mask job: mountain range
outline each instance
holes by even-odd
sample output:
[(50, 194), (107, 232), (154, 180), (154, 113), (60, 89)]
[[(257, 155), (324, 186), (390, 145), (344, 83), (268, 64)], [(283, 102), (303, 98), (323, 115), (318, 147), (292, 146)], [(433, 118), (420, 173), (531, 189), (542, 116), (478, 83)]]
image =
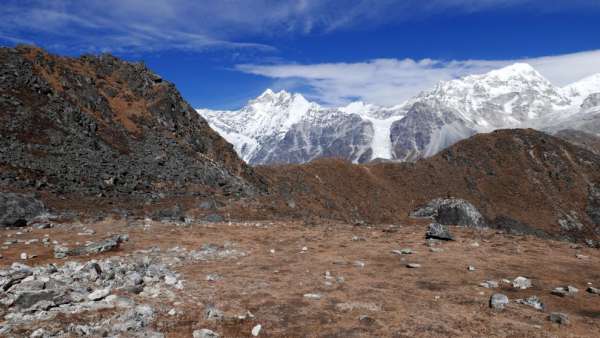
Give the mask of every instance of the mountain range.
[(508, 128), (533, 128), (555, 134), (567, 128), (597, 135), (600, 124), (600, 74), (593, 75), (564, 87), (557, 87), (527, 63), (517, 63), (488, 73), (441, 82), (432, 89), (392, 107), (384, 107), (359, 101), (340, 107), (325, 107), (310, 101), (300, 94), (283, 91), (275, 92), (269, 89), (239, 110), (229, 111), (198, 109), (198, 113), (208, 121), (210, 126), (230, 142), (243, 160), (250, 164), (303, 163), (319, 158), (333, 157), (361, 163), (377, 160), (410, 161), (431, 156), (459, 141), (478, 133)]

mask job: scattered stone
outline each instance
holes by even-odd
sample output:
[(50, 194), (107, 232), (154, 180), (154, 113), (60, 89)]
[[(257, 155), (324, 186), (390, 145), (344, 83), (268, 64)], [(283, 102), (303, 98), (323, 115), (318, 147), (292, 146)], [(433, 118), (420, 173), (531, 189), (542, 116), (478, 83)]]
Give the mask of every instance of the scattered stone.
[(553, 289), (551, 293), (555, 295), (563, 297), (570, 296), (575, 296), (575, 294), (579, 291), (578, 289), (574, 287), (569, 285), (570, 286), (562, 287), (558, 287)]
[(65, 258), (68, 256), (79, 256), (84, 255), (95, 254), (108, 251), (117, 249), (121, 243), (126, 241), (129, 239), (128, 235), (125, 234), (121, 235), (115, 235), (102, 241), (81, 246), (73, 248), (69, 248), (64, 246), (58, 245), (54, 247), (54, 254), (55, 258)]
[(206, 281), (211, 282), (215, 282), (221, 279), (222, 277), (216, 273), (213, 273), (206, 276)]
[(584, 260), (587, 259), (589, 259), (589, 256), (581, 254), (576, 254), (576, 258)]
[(20, 259), (23, 260), (27, 260), (28, 258), (28, 257), (27, 253), (24, 252), (20, 254)]
[(357, 236), (353, 236), (352, 239), (352, 241), (366, 241), (366, 238)]
[(430, 252), (439, 253), (443, 252), (444, 250), (443, 248), (431, 247), (429, 249)]
[(512, 283), (513, 288), (522, 289), (527, 289), (531, 287), (532, 285), (531, 280), (525, 277), (520, 276), (516, 278), (515, 278)]
[(206, 311), (205, 316), (207, 320), (215, 321), (219, 321), (223, 319), (224, 318), (224, 314), (222, 311), (215, 308), (211, 306), (209, 306)]
[(591, 287), (591, 286), (587, 288), (587, 292), (598, 295), (600, 295), (600, 288)]
[(353, 264), (355, 267), (364, 268), (366, 265), (366, 263), (362, 261), (356, 260), (358, 261), (354, 261)]
[(497, 288), (499, 287), (499, 283), (497, 281), (491, 280), (489, 280), (479, 284), (481, 287), (488, 288)]
[(452, 235), (451, 235), (447, 226), (439, 223), (431, 223), (428, 227), (428, 229), (426, 233), (426, 239), (452, 240), (454, 240)]
[(421, 268), (421, 264), (415, 263), (408, 263), (406, 266), (409, 268)]
[(317, 293), (306, 293), (308, 294), (304, 294), (303, 297), (308, 299), (315, 300), (320, 300), (322, 297), (322, 295)]
[(360, 315), (358, 319), (360, 322), (366, 325), (373, 325), (375, 322), (375, 320), (367, 315)]
[(111, 293), (111, 289), (110, 288), (107, 288), (103, 289), (99, 289), (94, 291), (88, 295), (88, 299), (94, 301), (96, 301), (104, 298), (110, 294)]
[(399, 255), (404, 255), (411, 254), (415, 253), (409, 248), (403, 248), (405, 249), (397, 250), (392, 250), (392, 253)]
[(549, 320), (554, 323), (557, 323), (561, 325), (568, 325), (570, 322), (567, 314), (556, 312), (554, 312), (549, 315)]
[(541, 301), (537, 296), (532, 296), (525, 299), (520, 299), (516, 300), (516, 302), (522, 304), (530, 306), (538, 310), (544, 310), (544, 305)]
[(262, 328), (261, 324), (256, 324), (258, 325), (254, 326), (251, 332), (252, 336), (256, 336), (255, 337), (259, 335)]
[(469, 271), (474, 271), (477, 269), (473, 266), (468, 266), (467, 269)]
[(352, 311), (356, 309), (364, 310), (369, 311), (376, 312), (381, 311), (382, 307), (378, 305), (373, 303), (363, 302), (343, 302), (345, 303), (340, 303), (336, 304), (335, 308), (339, 311), (345, 312), (348, 311)]
[(193, 333), (193, 338), (219, 338), (220, 336), (218, 334), (211, 330), (207, 329), (201, 329), (199, 330), (194, 330)]
[(507, 296), (503, 294), (498, 293), (491, 295), (489, 306), (490, 304), (490, 307), (496, 310), (503, 310), (506, 305), (509, 304), (509, 300)]

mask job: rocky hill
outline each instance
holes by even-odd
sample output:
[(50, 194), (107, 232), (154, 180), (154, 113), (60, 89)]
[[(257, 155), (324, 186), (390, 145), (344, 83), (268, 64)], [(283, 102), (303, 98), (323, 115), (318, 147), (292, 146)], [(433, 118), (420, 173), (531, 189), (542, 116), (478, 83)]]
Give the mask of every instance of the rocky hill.
[(433, 157), (412, 163), (381, 163), (356, 166), (340, 160), (320, 160), (304, 165), (285, 165), (256, 168), (260, 173), (270, 179), (271, 185), (279, 196), (275, 210), (309, 219), (315, 215), (327, 218), (332, 217), (355, 223), (405, 222), (410, 219), (409, 214), (418, 207), (439, 197), (456, 197), (472, 203), (486, 219), (486, 225), (515, 232), (532, 233), (547, 237), (598, 241), (600, 233), (598, 190), (600, 186), (600, 156), (563, 140), (531, 129), (523, 130), (515, 129), (477, 135), (456, 144)]
[(159, 194), (212, 194), (219, 192), (228, 195), (251, 195), (263, 189), (264, 185), (251, 169), (239, 159), (231, 146), (209, 127), (207, 123), (183, 99), (174, 86), (149, 70), (143, 64), (125, 62), (109, 55), (70, 58), (51, 55), (38, 48), (21, 46), (15, 48), (0, 48), (0, 190), (41, 190), (58, 194), (150, 196), (155, 197)]

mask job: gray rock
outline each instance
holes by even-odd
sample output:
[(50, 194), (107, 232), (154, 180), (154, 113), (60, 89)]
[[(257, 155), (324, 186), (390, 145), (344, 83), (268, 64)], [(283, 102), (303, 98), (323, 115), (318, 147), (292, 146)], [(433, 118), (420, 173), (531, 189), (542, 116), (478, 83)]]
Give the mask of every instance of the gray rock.
[(536, 309), (537, 310), (544, 310), (544, 305), (541, 301), (537, 296), (532, 296), (525, 299), (520, 299), (516, 300), (517, 303), (527, 305), (532, 307)]
[(486, 227), (487, 225), (484, 218), (478, 210), (472, 204), (465, 200), (456, 198), (437, 198), (411, 212), (410, 216), (416, 218), (432, 218), (438, 223), (445, 225), (459, 225), (473, 227)]
[(489, 304), (492, 309), (499, 310), (503, 310), (506, 305), (509, 304), (509, 300), (507, 296), (503, 294), (497, 293), (491, 296)]
[(549, 315), (549, 320), (552, 322), (557, 323), (561, 325), (567, 325), (570, 323), (568, 315), (558, 312), (554, 312)]
[(590, 287), (588, 287), (587, 290), (587, 292), (598, 295), (600, 295), (600, 288)]
[(219, 338), (220, 336), (218, 334), (211, 330), (207, 329), (201, 329), (199, 330), (194, 330), (193, 333), (193, 338)]
[(520, 276), (516, 278), (515, 278), (512, 283), (513, 288), (522, 289), (526, 289), (531, 287), (532, 285), (531, 280), (525, 277)]
[(223, 216), (222, 216), (218, 214), (211, 214), (207, 216), (206, 215), (205, 220), (206, 222), (215, 223), (223, 222), (224, 219)]
[(111, 293), (111, 289), (109, 288), (106, 288), (102, 289), (98, 289), (89, 294), (87, 298), (90, 300), (95, 301), (103, 299)]
[(4, 192), (0, 192), (0, 227), (5, 227), (26, 226), (33, 218), (40, 216), (46, 212), (44, 205), (41, 201), (31, 196), (21, 194)]
[(406, 266), (409, 268), (420, 268), (421, 266), (421, 264), (415, 263), (408, 263)]
[(481, 287), (488, 288), (497, 288), (499, 287), (499, 283), (497, 281), (491, 280), (489, 280), (479, 284)]
[(454, 240), (447, 226), (439, 223), (431, 223), (428, 227), (425, 237), (428, 239), (451, 240)]
[(554, 295), (557, 295), (563, 297), (569, 296), (573, 296), (579, 291), (578, 289), (574, 287), (569, 285), (570, 286), (562, 287), (558, 287), (553, 289), (551, 293)]
[(111, 237), (98, 242), (93, 243), (86, 245), (73, 248), (67, 248), (67, 247), (58, 245), (54, 247), (54, 254), (55, 258), (64, 258), (68, 256), (79, 256), (84, 255), (95, 254), (108, 251), (117, 249), (121, 243), (128, 240), (128, 235), (124, 234), (122, 235), (115, 235)]
[(224, 318), (224, 314), (222, 311), (211, 306), (209, 306), (205, 312), (205, 317), (207, 320), (214, 321), (219, 321), (223, 319)]

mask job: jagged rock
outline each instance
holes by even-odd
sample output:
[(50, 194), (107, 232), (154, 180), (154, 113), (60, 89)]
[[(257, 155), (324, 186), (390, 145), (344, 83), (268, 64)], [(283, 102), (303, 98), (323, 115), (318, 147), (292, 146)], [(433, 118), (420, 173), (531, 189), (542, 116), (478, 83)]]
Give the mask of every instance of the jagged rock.
[(516, 300), (516, 302), (522, 304), (530, 306), (538, 310), (544, 310), (544, 305), (541, 301), (537, 296), (532, 296), (525, 299), (520, 299)]
[(4, 192), (0, 192), (0, 227), (12, 226), (10, 227), (19, 226), (25, 226), (33, 219), (45, 213), (46, 211), (43, 203), (37, 199), (31, 196), (21, 194)]
[(513, 288), (522, 289), (526, 289), (531, 287), (532, 285), (531, 280), (525, 277), (520, 276), (516, 278), (515, 278), (512, 283)]
[(488, 288), (497, 288), (499, 287), (499, 283), (497, 281), (489, 280), (484, 282), (483, 282), (479, 284), (481, 287)]
[(262, 327), (262, 325), (260, 324), (256, 324), (258, 325), (254, 326), (251, 332), (252, 336), (256, 337), (257, 336), (260, 334)]
[(84, 255), (95, 254), (108, 251), (117, 249), (121, 243), (128, 240), (128, 235), (123, 234), (121, 235), (115, 235), (102, 241), (78, 247), (73, 248), (69, 248), (64, 246), (59, 245), (54, 247), (54, 254), (55, 258), (64, 258), (68, 256), (79, 256)]
[(450, 240), (454, 240), (453, 236), (451, 235), (449, 230), (447, 226), (437, 223), (431, 223), (428, 227), (425, 237), (428, 239)]
[(503, 294), (497, 293), (491, 296), (489, 304), (491, 308), (495, 309), (496, 310), (503, 310), (505, 306), (509, 303), (509, 300), (507, 296)]
[(106, 288), (104, 289), (98, 289), (94, 291), (88, 295), (88, 299), (95, 301), (102, 299), (109, 295), (111, 293), (111, 289), (110, 288)]
[(554, 295), (557, 295), (563, 297), (569, 296), (573, 296), (579, 291), (578, 289), (574, 287), (569, 285), (570, 286), (562, 287), (558, 287), (553, 289), (551, 293)]
[(570, 231), (579, 230), (583, 229), (583, 225), (580, 221), (576, 212), (572, 210), (570, 214), (565, 214), (561, 217), (559, 218), (558, 222), (560, 226), (561, 229), (565, 231)]
[(561, 325), (568, 325), (570, 322), (567, 314), (557, 312), (553, 312), (548, 317), (551, 322), (557, 323)]
[(193, 333), (193, 338), (219, 338), (220, 336), (218, 334), (211, 330), (207, 329), (201, 329), (199, 330), (194, 330)]
[(438, 223), (445, 225), (459, 225), (473, 227), (483, 227), (487, 226), (485, 220), (478, 210), (472, 204), (465, 200), (456, 198), (437, 198), (411, 212), (410, 216), (416, 218), (429, 218), (433, 219)]
[(600, 295), (600, 288), (590, 287), (588, 287), (587, 290), (587, 292), (598, 295)]

